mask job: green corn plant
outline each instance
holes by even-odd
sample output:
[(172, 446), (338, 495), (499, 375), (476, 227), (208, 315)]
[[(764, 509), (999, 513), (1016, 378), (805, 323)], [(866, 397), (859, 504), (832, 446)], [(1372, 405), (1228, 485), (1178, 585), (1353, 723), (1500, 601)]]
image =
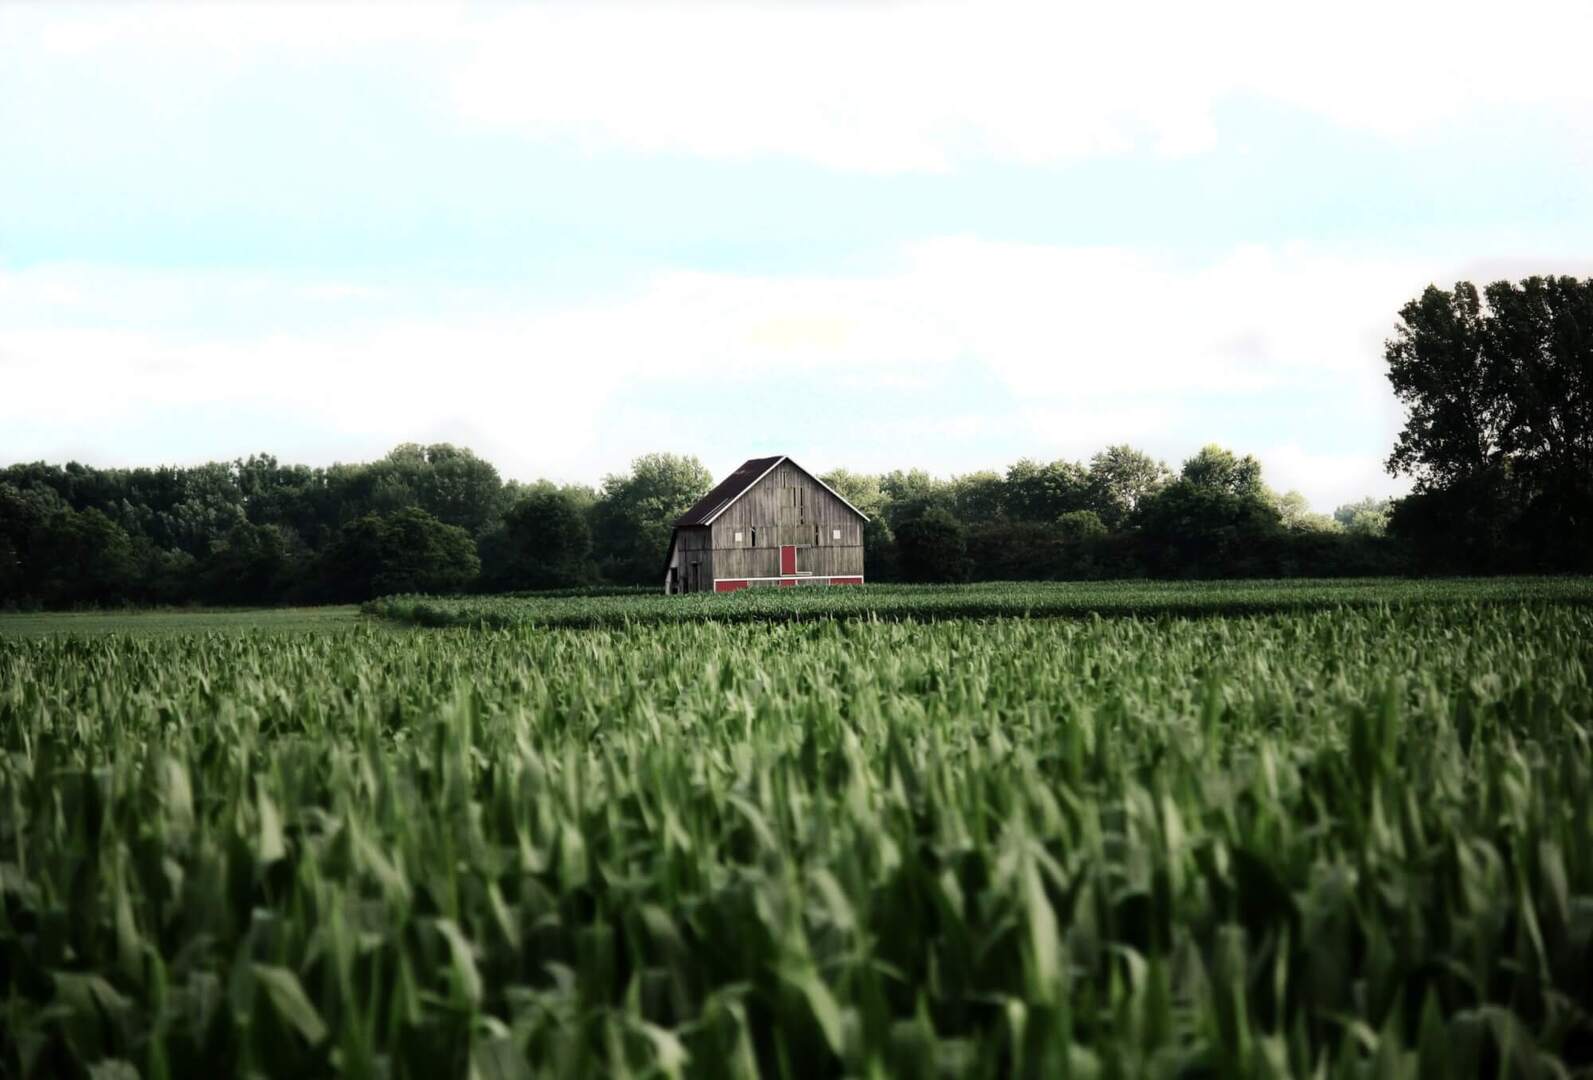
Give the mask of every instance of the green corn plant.
[(1586, 581), (1103, 584), (801, 590), (717, 597), (395, 598), (372, 606), (382, 619), (333, 629), (0, 638), (0, 1075), (781, 1076), (1580, 1076), (1593, 1067), (1593, 595)]

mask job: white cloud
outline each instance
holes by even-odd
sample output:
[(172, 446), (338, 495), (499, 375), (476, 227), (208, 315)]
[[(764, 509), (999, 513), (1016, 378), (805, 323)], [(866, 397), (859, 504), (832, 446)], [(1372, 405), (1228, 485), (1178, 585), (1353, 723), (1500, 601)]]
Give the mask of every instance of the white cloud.
[[(725, 400), (789, 382), (837, 388), (856, 403), (857, 440), (811, 451), (857, 467), (924, 464), (949, 472), (1005, 463), (996, 445), (1077, 457), (1118, 439), (1137, 442), (1174, 462), (1210, 437), (1262, 454), (1273, 486), (1303, 488), (1321, 509), (1371, 490), (1397, 423), (1382, 375), (1379, 349), (1398, 305), (1428, 282), (1558, 270), (1588, 274), (1588, 261), (1536, 260), (1512, 234), (1438, 235), (1441, 255), (1247, 246), (1193, 264), (1144, 249), (1003, 244), (954, 235), (909, 246), (883, 271), (772, 276), (660, 272), (632, 294), (550, 311), (528, 305), (536, 285), (416, 287), (392, 281), (61, 265), (0, 272), (0, 460), (71, 453), (110, 463), (173, 455), (220, 457), (266, 447), (313, 460), (328, 443), (372, 453), (405, 438), (466, 440), (514, 474), (591, 478), (680, 430), (676, 416), (640, 417), (634, 398), (694, 386), (710, 364), (721, 374), (699, 392)], [(316, 167), (316, 108), (349, 104), (349, 118), (421, 148), (485, 130), (588, 148), (731, 160), (781, 158), (865, 173), (952, 169), (985, 161), (1049, 164), (1116, 154), (1185, 155), (1212, 149), (1223, 102), (1259, 98), (1396, 140), (1520, 109), (1593, 161), (1593, 83), (1584, 73), (1593, 9), (1585, 0), (1522, 0), (1506, 15), (1476, 0), (1351, 0), (1328, 8), (1239, 0), (1210, 4), (679, 4), (488, 7), (441, 5), (0, 5), (0, 161), (46, 149), (65, 191), (89, 180), (126, 183), (120, 164), (155, 159), (173, 186), (276, 122)], [(339, 174), (275, 186), (271, 175), (220, 193), (226, 217), (246, 222), (264, 199), (312, 216)], [(984, 388), (983, 397), (866, 423), (881, 403), (947, 398), (946, 388)], [(411, 210), (426, 225), (432, 188), (395, 179)], [(290, 108), (291, 89), (329, 71), (337, 76)], [(746, 435), (814, 446), (802, 428)], [(183, 237), (147, 258), (180, 260)], [(837, 247), (830, 235), (813, 237), (812, 258)], [(1034, 210), (1088, 217), (1090, 205)]]
[(1386, 326), (1398, 301), (1425, 283), (1431, 260), (1343, 256), (1293, 249), (1241, 248), (1209, 264), (1186, 266), (1130, 249), (999, 244), (970, 239), (946, 239), (915, 247), (904, 285), (952, 325), (965, 348), (992, 366), (1020, 395), (1093, 398), (1132, 395), (1258, 392), (1296, 381), (1300, 372), (1329, 375), (1360, 370), (1379, 333), (1368, 334), (1368, 314)]
[(1584, 43), (1593, 39), (1593, 8), (1577, 0), (1531, 0), (1500, 19), (1496, 5), (1436, 0), (1392, 4), (1358, 0), (1323, 8), (1242, 0), (1220, 4), (1095, 5), (955, 3), (912, 5), (798, 5), (536, 8), (505, 15), (455, 78), (456, 101), (469, 118), (581, 143), (728, 158), (784, 155), (862, 171), (935, 170), (966, 159), (1050, 162), (1135, 151), (1177, 155), (1209, 149), (1217, 139), (1212, 110), (1224, 98), (1250, 96), (1298, 107), (1346, 126), (1403, 137), (1490, 105), (1547, 105), (1574, 113), (1593, 104), (1593, 85), (1582, 76)]
[[(121, 464), (168, 451), (128, 443), (139, 423), (188, 424), (207, 441), (192, 456), (226, 457), (268, 447), (289, 458), (316, 452), (328, 435), (372, 452), (406, 439), (465, 438), (513, 475), (594, 479), (666, 432), (676, 448), (690, 449), (695, 437), (662, 418), (634, 424), (636, 402), (681, 391), (724, 406), (775, 387), (831, 389), (827, 407), (849, 409), (856, 436), (827, 452), (861, 466), (893, 461), (959, 472), (999, 463), (1011, 446), (1035, 455), (1085, 456), (1109, 442), (1132, 441), (1174, 462), (1210, 438), (1262, 454), (1274, 487), (1299, 487), (1320, 507), (1372, 490), (1399, 420), (1383, 379), (1380, 348), (1398, 305), (1432, 279), (1449, 280), (1446, 261), (1246, 247), (1207, 264), (1182, 265), (1123, 250), (1021, 246), (950, 237), (911, 247), (891, 269), (867, 276), (754, 277), (667, 272), (633, 295), (579, 307), (515, 314), (511, 302), (473, 302), (419, 317), (411, 296), (354, 282), (316, 282), (257, 275), (150, 273), (80, 267), (0, 271), (0, 458), (57, 457), (66, 451)], [(810, 440), (799, 392), (779, 429), (732, 432), (735, 438)], [(224, 322), (196, 323), (194, 312), (225, 310)], [(243, 416), (218, 436), (208, 418)], [(984, 402), (944, 403), (978, 390)], [(913, 406), (919, 391), (938, 404)], [(1017, 403), (992, 413), (991, 399)]]
[(1262, 461), (1264, 475), (1269, 486), (1279, 492), (1298, 490), (1307, 494), (1315, 512), (1330, 513), (1338, 507), (1365, 497), (1386, 497), (1404, 494), (1411, 488), (1408, 481), (1390, 476), (1383, 467), (1388, 453), (1313, 453), (1292, 442), (1259, 448), (1256, 456)]
[(1327, 7), (1240, 0), (1199, 5), (1171, 1), (1145, 4), (966, 3), (880, 4), (550, 4), (504, 9), (438, 5), (238, 5), (117, 8), (13, 5), (0, 6), (0, 38), (18, 43), (12, 96), (24, 102), (31, 86), (44, 102), (52, 64), (151, 98), (150, 109), (188, 109), (249, 69), (276, 66), (289, 79), (295, 66), (368, 61), (454, 111), (459, 120), (594, 149), (614, 148), (719, 159), (792, 158), (857, 172), (939, 170), (969, 161), (1058, 162), (1133, 152), (1176, 156), (1210, 149), (1218, 139), (1214, 109), (1225, 100), (1254, 97), (1307, 111), (1344, 126), (1402, 139), (1495, 107), (1547, 109), (1572, 140), (1593, 137), (1593, 82), (1584, 75), (1586, 42), (1593, 39), (1593, 6), (1582, 0), (1519, 0), (1506, 15), (1484, 0), (1350, 0)]
[(1075, 406), (1029, 406), (1020, 410), (1018, 417), (1035, 443), (1051, 449), (1053, 453), (1082, 457), (1107, 446), (1127, 441), (1142, 445), (1162, 441), (1161, 436), (1171, 428), (1182, 425), (1187, 419), (1174, 404), (1128, 405), (1086, 400)]

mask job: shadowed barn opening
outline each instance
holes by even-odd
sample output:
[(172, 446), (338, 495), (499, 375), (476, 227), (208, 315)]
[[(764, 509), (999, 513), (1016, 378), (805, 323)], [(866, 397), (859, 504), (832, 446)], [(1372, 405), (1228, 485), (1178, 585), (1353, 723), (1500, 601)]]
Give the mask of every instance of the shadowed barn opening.
[(826, 484), (784, 455), (749, 459), (717, 485), (675, 522), (665, 562), (665, 593), (722, 592), (757, 586), (863, 584), (863, 526), (867, 517)]

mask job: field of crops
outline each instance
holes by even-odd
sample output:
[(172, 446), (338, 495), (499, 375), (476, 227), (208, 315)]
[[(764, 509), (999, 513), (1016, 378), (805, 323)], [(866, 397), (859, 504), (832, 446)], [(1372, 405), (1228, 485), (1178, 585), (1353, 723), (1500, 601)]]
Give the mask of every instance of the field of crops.
[(195, 1075), (600, 1076), (1590, 1076), (1593, 1053), (1593, 610), (1572, 582), (1528, 600), (1449, 594), (1218, 618), (648, 621), (586, 629), (527, 628), (3, 637), (0, 647), (0, 1075)]
[(773, 622), (862, 617), (926, 621), (950, 618), (1118, 616), (1263, 614), (1351, 606), (1539, 601), (1593, 605), (1593, 578), (1395, 580), (1379, 578), (1161, 582), (1139, 581), (1018, 583), (936, 586), (908, 585), (744, 590), (733, 593), (678, 596), (624, 594), (597, 596), (558, 594), (505, 597), (440, 598), (419, 596), (388, 597), (366, 604), (366, 611), (382, 617), (421, 626), (520, 627), (592, 627), (680, 621)]

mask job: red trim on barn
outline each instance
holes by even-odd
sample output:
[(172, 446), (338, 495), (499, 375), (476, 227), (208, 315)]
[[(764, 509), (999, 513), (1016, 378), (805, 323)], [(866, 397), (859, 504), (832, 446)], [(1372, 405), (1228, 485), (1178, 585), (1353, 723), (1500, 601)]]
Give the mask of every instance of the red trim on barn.
[(760, 584), (775, 584), (783, 587), (803, 584), (822, 585), (862, 585), (866, 580), (861, 576), (842, 576), (828, 577), (801, 575), (790, 575), (781, 577), (761, 577), (730, 579), (714, 579), (714, 592), (730, 592)]

